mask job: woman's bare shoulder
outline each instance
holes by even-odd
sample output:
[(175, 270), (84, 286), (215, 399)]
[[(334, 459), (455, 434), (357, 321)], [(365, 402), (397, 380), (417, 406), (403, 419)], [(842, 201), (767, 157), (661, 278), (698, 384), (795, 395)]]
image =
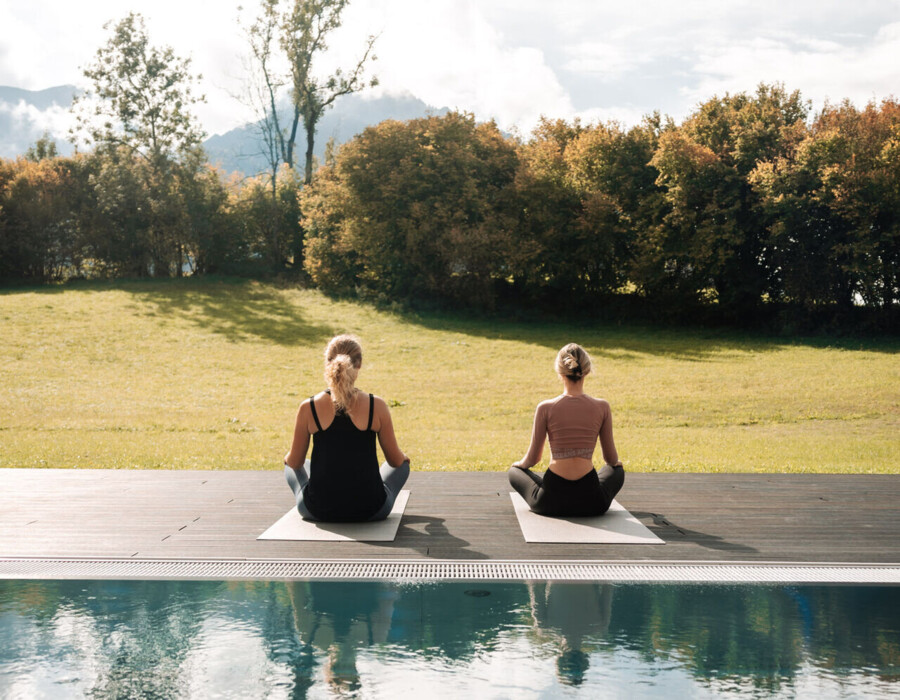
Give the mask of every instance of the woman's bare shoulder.
[(301, 413), (311, 413), (311, 405), (315, 408), (320, 409), (323, 405), (323, 397), (327, 396), (326, 391), (321, 391), (308, 398), (303, 400), (300, 404), (298, 412)]
[[(381, 397), (372, 393), (373, 412), (375, 416), (379, 416), (390, 415), (390, 410), (387, 402)], [(368, 410), (369, 398), (370, 394), (360, 391), (358, 395), (361, 402), (364, 402), (366, 410)]]
[(296, 419), (297, 423), (300, 424), (307, 425), (311, 419), (312, 413), (311, 406), (313, 399), (312, 397), (303, 400), (299, 405), (297, 410)]

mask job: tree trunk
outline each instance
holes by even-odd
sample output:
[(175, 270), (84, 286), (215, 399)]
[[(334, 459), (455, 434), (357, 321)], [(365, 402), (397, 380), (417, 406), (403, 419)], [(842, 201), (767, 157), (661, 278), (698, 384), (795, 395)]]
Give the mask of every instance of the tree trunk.
[(306, 127), (307, 147), (305, 157), (305, 165), (304, 184), (307, 185), (311, 183), (312, 177), (313, 155), (315, 132), (315, 123)]
[(294, 149), (296, 138), (296, 134), (300, 117), (300, 110), (299, 106), (295, 104), (291, 128), (287, 143), (285, 156), (284, 160), (288, 167), (292, 169), (294, 168)]

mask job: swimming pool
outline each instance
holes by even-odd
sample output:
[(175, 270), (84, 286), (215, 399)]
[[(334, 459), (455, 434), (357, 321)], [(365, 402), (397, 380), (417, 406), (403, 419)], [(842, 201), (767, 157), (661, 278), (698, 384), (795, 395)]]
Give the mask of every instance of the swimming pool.
[(895, 697), (900, 687), (900, 588), (889, 586), (808, 586), (464, 581), (440, 582), (240, 581), (0, 581), (0, 697), (334, 697), (525, 697), (711, 697), (746, 696)]

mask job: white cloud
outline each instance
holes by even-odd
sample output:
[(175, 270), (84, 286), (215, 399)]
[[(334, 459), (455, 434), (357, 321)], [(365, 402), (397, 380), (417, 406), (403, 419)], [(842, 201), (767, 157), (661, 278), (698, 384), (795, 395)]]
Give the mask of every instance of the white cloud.
[[(502, 127), (531, 128), (541, 113), (571, 112), (571, 101), (537, 46), (509, 46), (502, 35), (486, 18), (476, 0), (371, 0), (350, 4), (344, 14), (344, 26), (328, 40), (332, 50), (321, 67), (325, 70), (357, 61), (368, 34), (381, 34), (375, 46), (379, 60), (373, 66), (382, 83), (380, 92), (412, 94), (437, 107), (447, 106), (473, 112), (481, 119), (495, 118)], [(240, 92), (246, 43), (237, 22), (239, 5), (185, 0), (132, 0), (128, 8), (145, 15), (152, 42), (171, 45), (178, 55), (192, 57), (194, 71), (204, 74), (203, 89), (208, 103), (195, 109), (206, 129), (214, 134), (252, 119), (252, 114), (232, 97)], [(128, 12), (115, 0), (99, 0), (84, 6), (51, 4), (49, 0), (35, 0), (0, 12), (0, 24), (15, 28), (8, 42), (10, 60), (0, 62), (0, 82), (35, 90), (66, 82), (86, 87), (80, 68), (91, 61), (95, 50), (108, 38), (101, 25)], [(246, 19), (256, 12), (256, 0), (246, 0), (243, 14)]]
[[(367, 35), (379, 32), (375, 70), (381, 80), (380, 92), (412, 94), (437, 107), (453, 107), (473, 112), (479, 119), (495, 118), (502, 127), (528, 131), (540, 115), (569, 118), (579, 113), (634, 122), (633, 116), (659, 108), (681, 118), (700, 101), (723, 91), (752, 90), (759, 81), (781, 81), (816, 101), (848, 97), (859, 103), (899, 90), (900, 0), (727, 0), (645, 0), (627, 3), (613, 0), (352, 0), (344, 14), (344, 26), (329, 40), (333, 51), (322, 70), (356, 61)], [(69, 82), (84, 87), (81, 71), (107, 37), (101, 25), (132, 10), (145, 14), (153, 43), (172, 45), (178, 55), (192, 57), (194, 70), (205, 76), (201, 88), (209, 102), (196, 109), (207, 132), (217, 133), (250, 120), (250, 112), (231, 97), (240, 90), (245, 41), (237, 24), (238, 3), (245, 5), (245, 16), (255, 14), (258, 0), (132, 0), (124, 7), (119, 0), (99, 0), (78, 4), (31, 0), (0, 4), (3, 44), (0, 48), (0, 83), (36, 90)]]
[(636, 69), (650, 60), (650, 56), (637, 54), (626, 47), (606, 42), (591, 41), (578, 43), (566, 49), (571, 58), (564, 65), (565, 69), (573, 72), (594, 74), (601, 78), (616, 78)]
[(81, 70), (93, 60), (96, 51), (110, 36), (103, 26), (106, 22), (120, 20), (130, 11), (143, 14), (147, 22), (151, 43), (158, 45), (171, 45), (178, 56), (191, 58), (193, 72), (204, 75), (200, 91), (206, 95), (209, 104), (197, 106), (197, 112), (205, 128), (213, 132), (233, 127), (244, 122), (249, 114), (228, 94), (235, 91), (241, 74), (240, 55), (244, 45), (237, 22), (237, 3), (221, 3), (193, 0), (132, 0), (126, 7), (116, 0), (95, 0), (88, 4), (54, 2), (50, 0), (34, 0), (30, 2), (5, 5), (0, 9), (5, 54), (0, 54), (0, 83), (35, 90), (63, 84), (88, 87)]
[(358, 48), (366, 35), (380, 32), (376, 45), (377, 61), (374, 68), (381, 82), (379, 93), (411, 93), (435, 107), (449, 107), (471, 112), (481, 119), (494, 118), (502, 128), (530, 129), (542, 114), (553, 114), (572, 111), (571, 100), (545, 59), (543, 51), (535, 46), (509, 45), (501, 32), (486, 19), (479, 3), (472, 0), (383, 0), (348, 7), (345, 25), (346, 44), (335, 52), (346, 65), (358, 54)]
[(72, 4), (52, 3), (39, 1), (28, 3), (12, 3), (0, 7), (0, 24), (3, 28), (3, 41), (6, 50), (0, 61), (0, 83), (28, 89), (38, 90), (66, 83), (74, 83), (80, 75), (78, 65), (89, 58), (98, 45), (101, 33), (100, 22), (95, 25), (89, 20), (94, 11)]
[(715, 94), (752, 90), (760, 82), (783, 82), (788, 89), (800, 89), (802, 94), (819, 108), (826, 100), (838, 101), (846, 97), (861, 105), (873, 99), (883, 99), (900, 88), (900, 21), (880, 28), (871, 41), (859, 46), (842, 46), (801, 36), (784, 36), (777, 38), (756, 37), (740, 41), (720, 42), (702, 47), (693, 69), (702, 78), (696, 85), (685, 91), (686, 96), (702, 101)]
[(0, 113), (9, 115), (15, 127), (27, 129), (33, 132), (49, 132), (51, 136), (65, 140), (73, 121), (69, 109), (55, 104), (44, 111), (21, 100), (16, 105), (0, 100)]

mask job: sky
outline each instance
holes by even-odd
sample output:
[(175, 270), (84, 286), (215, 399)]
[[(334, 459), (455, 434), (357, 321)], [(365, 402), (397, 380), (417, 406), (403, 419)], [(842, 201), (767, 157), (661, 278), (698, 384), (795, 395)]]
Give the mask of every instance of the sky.
[[(847, 98), (860, 105), (900, 94), (900, 0), (555, 0), (350, 0), (342, 26), (332, 37), (320, 70), (354, 64), (368, 35), (378, 34), (372, 71), (381, 83), (369, 94), (410, 94), (435, 107), (449, 107), (471, 112), (479, 119), (495, 119), (501, 128), (527, 135), (541, 116), (588, 121), (615, 119), (629, 126), (656, 109), (680, 121), (710, 96), (753, 90), (759, 82), (783, 82), (789, 90), (799, 89), (815, 108)], [(66, 3), (56, 0), (0, 3), (0, 84), (35, 90), (63, 84), (87, 85), (81, 72), (110, 34), (102, 26), (132, 11), (145, 15), (152, 43), (170, 45), (179, 56), (190, 57), (207, 102), (196, 109), (207, 133), (221, 133), (251, 120), (253, 115), (235, 96), (243, 91), (246, 42), (239, 20), (250, 21), (259, 0), (181, 0), (92, 0), (87, 3)], [(68, 116), (62, 111), (38, 115), (53, 133), (65, 134)]]

